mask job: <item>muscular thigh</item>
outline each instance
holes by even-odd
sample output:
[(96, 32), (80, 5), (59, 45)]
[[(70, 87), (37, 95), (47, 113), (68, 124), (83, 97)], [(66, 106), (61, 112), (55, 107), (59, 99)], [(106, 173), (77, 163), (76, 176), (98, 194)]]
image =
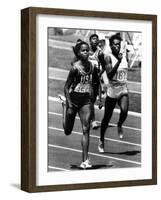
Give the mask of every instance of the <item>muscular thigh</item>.
[(129, 111), (128, 110), (129, 104), (129, 96), (128, 95), (124, 95), (118, 100), (118, 104), (121, 110), (125, 112)]
[(92, 104), (89, 104), (82, 106), (79, 111), (78, 110), (79, 115), (82, 125), (87, 126), (89, 125), (93, 115), (94, 109), (94, 105)]
[(66, 128), (68, 126), (72, 126), (74, 122), (77, 111), (77, 109), (75, 107), (71, 108), (67, 107), (66, 112)]
[(116, 99), (112, 98), (107, 96), (105, 102), (105, 114), (109, 114), (109, 113), (113, 112), (114, 109), (116, 105), (117, 101)]

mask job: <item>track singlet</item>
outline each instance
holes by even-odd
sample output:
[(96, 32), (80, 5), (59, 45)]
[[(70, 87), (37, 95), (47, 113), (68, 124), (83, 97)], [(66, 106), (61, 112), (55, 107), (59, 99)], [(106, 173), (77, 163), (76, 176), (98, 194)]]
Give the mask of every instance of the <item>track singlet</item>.
[[(127, 81), (127, 71), (128, 67), (127, 62), (125, 57), (123, 57), (121, 62), (119, 66), (115, 75), (112, 80), (109, 80), (109, 85), (107, 89), (107, 95), (112, 98), (117, 98), (117, 99), (119, 98), (123, 95), (128, 94), (127, 83), (126, 85)], [(113, 56), (115, 55), (110, 54), (111, 59), (112, 63), (112, 67), (116, 66), (115, 65), (118, 61), (116, 57)]]
[[(110, 84), (112, 85), (116, 85), (114, 84), (119, 85), (119, 84), (121, 85), (126, 83), (127, 81), (127, 71), (128, 67), (127, 62), (125, 57), (123, 56), (122, 60), (119, 66), (115, 75), (111, 81), (110, 79)], [(115, 59), (115, 56), (111, 54), (110, 55), (112, 63), (112, 67), (114, 67), (117, 61), (118, 61), (116, 57)]]
[(78, 77), (77, 77), (75, 86), (73, 91), (75, 92), (82, 93), (89, 93), (91, 92), (92, 82), (92, 65), (91, 63), (89, 72), (86, 73), (82, 68), (81, 66), (77, 64), (76, 67), (78, 71)]

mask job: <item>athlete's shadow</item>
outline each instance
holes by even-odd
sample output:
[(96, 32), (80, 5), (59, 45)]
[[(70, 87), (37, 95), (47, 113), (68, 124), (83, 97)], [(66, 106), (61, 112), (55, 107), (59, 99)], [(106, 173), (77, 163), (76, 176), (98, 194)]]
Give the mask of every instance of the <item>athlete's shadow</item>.
[[(99, 164), (97, 165), (92, 165), (92, 167), (86, 169), (86, 170), (97, 169), (106, 168), (110, 168), (114, 166), (111, 164), (107, 165)], [(78, 165), (70, 165), (71, 170), (72, 169), (74, 169), (85, 170), (83, 169)]]
[(100, 128), (101, 126), (101, 124), (96, 125), (98, 126), (92, 128), (92, 130), (96, 130)]
[(103, 153), (109, 154), (113, 154), (124, 155), (133, 156), (138, 154), (142, 152), (140, 151), (133, 150), (133, 151), (117, 152), (107, 152), (107, 151)]
[[(96, 130), (100, 128), (101, 126), (101, 124), (99, 124), (95, 127), (91, 129), (94, 130)], [(107, 127), (114, 127), (116, 126), (110, 125)]]

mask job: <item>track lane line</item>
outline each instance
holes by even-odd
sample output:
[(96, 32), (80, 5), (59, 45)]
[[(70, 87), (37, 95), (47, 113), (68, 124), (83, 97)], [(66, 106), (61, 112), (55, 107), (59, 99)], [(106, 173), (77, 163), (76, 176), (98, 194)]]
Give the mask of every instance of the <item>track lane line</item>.
[[(119, 143), (124, 144), (128, 144), (129, 145), (141, 147), (141, 144), (138, 144), (124, 141), (113, 139), (106, 137), (105, 136), (105, 140)], [(48, 127), (49, 129), (59, 131), (64, 132), (64, 130), (59, 128), (53, 127)], [(73, 131), (72, 132), (73, 134), (82, 135), (82, 133), (81, 132)], [(90, 138), (91, 137), (99, 139), (101, 137), (93, 135), (90, 134)]]
[[(135, 128), (127, 126), (121, 126), (126, 129), (130, 129), (135, 131), (139, 131), (140, 133), (141, 129), (137, 128)], [(53, 115), (61, 116), (62, 118), (62, 114), (54, 112), (48, 112), (48, 114)], [(116, 127), (117, 127), (117, 124), (109, 123), (109, 125)], [(100, 121), (95, 121), (100, 124), (102, 122)], [(78, 120), (80, 120), (80, 118), (78, 117), (75, 118)], [(136, 134), (141, 134), (139, 133), (133, 133)]]
[(62, 171), (70, 171), (72, 170), (68, 170), (63, 168), (56, 167), (49, 165), (48, 164), (48, 168), (51, 169), (56, 169)]
[[(138, 165), (142, 165), (141, 164), (140, 162), (132, 161), (124, 159), (114, 157), (100, 154), (93, 153), (89, 152), (89, 155), (97, 156), (98, 157), (107, 158), (119, 161), (130, 163)], [(75, 149), (61, 146), (57, 145), (48, 144), (49, 147), (62, 149), (65, 150), (74, 151), (75, 152), (82, 153), (82, 151), (80, 150)]]
[[(54, 67), (50, 67), (49, 65), (49, 74), (48, 78), (50, 79), (57, 80), (66, 81), (67, 76), (69, 72), (69, 70), (62, 69)], [(129, 92), (132, 93), (141, 94), (141, 84), (140, 82), (128, 81), (127, 80), (127, 84), (130, 84), (135, 85), (139, 87), (140, 87), (140, 91), (136, 90), (138, 91), (130, 89), (129, 88)], [(58, 73), (60, 76), (56, 76), (55, 77), (55, 73)], [(54, 73), (52, 72), (56, 72)]]
[[(58, 97), (56, 97), (48, 96), (48, 100), (52, 102), (55, 102), (60, 103), (60, 101)], [(132, 111), (128, 111), (128, 115), (129, 115), (141, 118), (141, 113), (134, 112)], [(116, 113), (120, 113), (120, 110), (115, 108), (114, 111)], [(98, 107), (98, 106), (95, 105), (95, 107), (94, 105), (95, 109), (100, 110)], [(104, 107), (101, 109), (104, 110)]]
[[(62, 81), (66, 81), (66, 78), (58, 77), (54, 77), (50, 75), (49, 76), (48, 78), (51, 80), (57, 80)], [(140, 94), (142, 93), (134, 90), (129, 90), (130, 93)]]
[[(49, 71), (55, 71), (63, 73), (69, 73), (69, 70), (58, 68), (50, 66), (48, 67), (49, 69)], [(129, 81), (128, 79), (127, 83), (134, 84), (141, 86), (141, 82)]]
[[(67, 50), (72, 51), (72, 45), (67, 47), (61, 45), (57, 45), (53, 42), (55, 42), (55, 40), (51, 39), (49, 39), (49, 47), (50, 47), (58, 49), (63, 49)], [(141, 85), (141, 82), (131, 81), (127, 81), (130, 83), (134, 84)], [(49, 68), (52, 68), (50, 65)], [(63, 70), (66, 71), (68, 70)], [(56, 41), (58, 43), (60, 42), (58, 42)]]

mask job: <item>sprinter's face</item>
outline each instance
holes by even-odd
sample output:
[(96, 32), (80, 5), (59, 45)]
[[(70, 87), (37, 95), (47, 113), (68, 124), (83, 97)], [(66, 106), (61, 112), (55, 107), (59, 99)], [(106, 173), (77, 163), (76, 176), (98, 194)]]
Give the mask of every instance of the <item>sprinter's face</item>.
[(112, 53), (118, 55), (120, 51), (121, 45), (121, 41), (118, 39), (114, 39), (111, 46)]
[(80, 59), (87, 60), (89, 56), (89, 46), (85, 44), (82, 44), (80, 48), (79, 55)]
[(97, 36), (93, 36), (90, 41), (90, 44), (93, 46), (97, 46), (98, 42), (98, 37)]

